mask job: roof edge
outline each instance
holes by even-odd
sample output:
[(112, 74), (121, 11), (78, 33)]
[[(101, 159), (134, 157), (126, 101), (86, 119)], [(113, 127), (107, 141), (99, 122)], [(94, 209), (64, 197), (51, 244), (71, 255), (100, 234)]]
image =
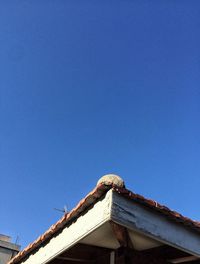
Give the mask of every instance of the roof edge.
[(84, 198), (77, 204), (77, 206), (72, 209), (69, 213), (65, 213), (63, 217), (54, 224), (44, 233), (26, 247), (21, 251), (13, 258), (7, 263), (9, 264), (13, 264), (17, 263), (28, 256), (30, 254), (34, 251), (38, 249), (41, 245), (46, 243), (53, 237), (58, 233), (69, 223), (75, 219), (82, 213), (92, 205), (93, 205), (101, 198), (111, 189), (115, 186), (114, 185), (109, 183), (107, 184), (99, 184)]
[(194, 221), (192, 219), (185, 217), (177, 212), (171, 210), (167, 207), (158, 203), (154, 200), (148, 199), (125, 188), (117, 186), (110, 182), (106, 183), (100, 183), (84, 198), (68, 213), (67, 213), (59, 220), (54, 224), (43, 234), (37, 238), (34, 242), (30, 244), (21, 251), (12, 259), (7, 264), (14, 264), (18, 263), (25, 258), (30, 254), (35, 251), (42, 245), (46, 243), (53, 237), (59, 233), (64, 227), (78, 217), (82, 213), (92, 205), (93, 205), (101, 198), (111, 189), (115, 192), (144, 206), (154, 210), (160, 213), (170, 219), (177, 222), (181, 223), (187, 227), (191, 228), (196, 231), (200, 232), (200, 222)]

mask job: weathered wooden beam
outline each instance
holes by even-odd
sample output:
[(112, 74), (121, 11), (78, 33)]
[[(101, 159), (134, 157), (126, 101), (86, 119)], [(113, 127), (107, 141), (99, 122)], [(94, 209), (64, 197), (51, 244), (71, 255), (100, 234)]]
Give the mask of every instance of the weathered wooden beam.
[(115, 262), (118, 263), (132, 263), (133, 259), (135, 264), (139, 261), (141, 261), (145, 263), (145, 261), (154, 261), (156, 264), (156, 260), (159, 260), (160, 263), (165, 263), (163, 262), (170, 263), (185, 263), (191, 261), (199, 260), (200, 259), (187, 253), (183, 251), (177, 249), (170, 246), (162, 246), (146, 250), (140, 251), (135, 251), (127, 229), (127, 228), (112, 221), (110, 221), (111, 226), (114, 234), (116, 238), (120, 245), (120, 248), (116, 250), (115, 255)]
[(120, 248), (116, 250), (116, 260), (115, 264), (169, 264), (169, 262), (163, 257), (157, 257), (153, 255), (147, 255), (142, 253), (144, 252), (136, 251), (132, 250), (128, 248)]
[(196, 261), (200, 261), (200, 259), (194, 256), (187, 256), (185, 257), (181, 257), (170, 260), (170, 263), (176, 264), (185, 263), (187, 264), (188, 262), (197, 263)]
[(165, 246), (161, 246), (153, 248), (140, 251), (141, 254), (148, 256), (150, 255), (155, 257), (162, 258), (173, 259), (182, 258), (191, 257), (191, 255), (186, 252), (180, 250), (176, 248), (170, 246), (164, 245)]
[(67, 261), (74, 261), (74, 263), (82, 262), (85, 263), (108, 263), (110, 259), (110, 255), (111, 249), (104, 248), (91, 245), (81, 244), (83, 243), (78, 243), (73, 247), (69, 249), (65, 252), (57, 257), (57, 259), (65, 261), (66, 259), (66, 263), (68, 263)]
[(198, 260), (194, 261), (185, 262), (182, 264), (200, 264), (200, 260)]
[(150, 262), (154, 261), (156, 263), (158, 259), (160, 263), (185, 263), (191, 261), (198, 260), (198, 258), (187, 253), (183, 251), (177, 249), (170, 246), (162, 246), (151, 249), (140, 251), (135, 251), (127, 229), (127, 228), (112, 221), (110, 221), (110, 224), (112, 228), (114, 234), (118, 242), (119, 242), (120, 248), (117, 249), (115, 253), (115, 263), (132, 263), (132, 262), (136, 263), (141, 261), (145, 263), (145, 261)]
[(120, 247), (128, 248), (133, 249), (134, 249), (134, 247), (129, 235), (127, 228), (125, 228), (125, 227), (118, 224), (112, 221), (110, 221), (110, 224), (112, 228), (114, 235), (119, 243)]
[(131, 264), (132, 262), (132, 254), (129, 253), (132, 253), (132, 250), (128, 250), (130, 249), (126, 247), (122, 247), (118, 248), (115, 252), (115, 264)]
[(94, 260), (90, 260), (81, 258), (69, 257), (58, 257), (55, 259), (61, 260), (65, 260), (66, 262), (69, 261), (77, 262), (86, 263), (94, 263)]
[(154, 248), (136, 252), (132, 252), (132, 258), (134, 258), (134, 256), (139, 256), (140, 260), (142, 258), (149, 260), (149, 261), (154, 259), (159, 260), (162, 264), (164, 260), (164, 262), (178, 264), (182, 263), (187, 264), (191, 263), (194, 264), (198, 264), (200, 263), (200, 259), (197, 257), (189, 254), (185, 252), (178, 249), (174, 248), (170, 246), (164, 245), (166, 246), (162, 246)]
[(177, 222), (171, 220), (162, 214), (154, 211), (138, 203), (133, 200), (128, 199), (113, 191), (111, 213), (111, 220), (115, 222), (132, 230), (135, 230), (149, 237), (161, 242), (172, 246), (196, 256), (200, 258), (200, 234), (189, 228), (180, 223), (175, 223)]
[(114, 255), (115, 260), (114, 263), (116, 264), (121, 263), (119, 264), (131, 263), (131, 257), (128, 250), (126, 249), (130, 249), (133, 251), (134, 249), (133, 244), (130, 238), (127, 228), (116, 223), (112, 221), (110, 221), (110, 224), (112, 228), (113, 232), (114, 235), (118, 242), (120, 246), (115, 252), (115, 257)]
[(177, 249), (170, 246), (161, 246), (155, 248), (139, 251), (128, 248), (121, 247), (116, 250), (115, 255), (116, 262), (114, 263), (123, 263), (146, 264), (153, 263), (155, 264), (174, 263), (181, 264), (179, 263), (190, 264), (188, 263), (198, 264), (200, 263), (200, 259), (187, 253)]

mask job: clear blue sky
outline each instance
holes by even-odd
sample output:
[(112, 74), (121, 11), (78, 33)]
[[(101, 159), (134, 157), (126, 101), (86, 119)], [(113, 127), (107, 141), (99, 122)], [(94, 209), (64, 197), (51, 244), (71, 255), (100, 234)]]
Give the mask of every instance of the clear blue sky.
[(0, 121), (1, 158), (0, 163), (0, 233), (11, 235), (15, 239), (18, 234), (23, 247), (43, 232), (62, 215), (52, 208), (62, 208), (66, 203), (69, 210), (95, 186), (99, 177), (107, 173), (114, 172), (123, 177), (129, 189), (154, 199), (192, 218), (200, 220), (199, 200), (200, 170), (200, 12), (200, 1), (170, 0), (165, 1), (155, 0), (83, 0), (0, 0)]

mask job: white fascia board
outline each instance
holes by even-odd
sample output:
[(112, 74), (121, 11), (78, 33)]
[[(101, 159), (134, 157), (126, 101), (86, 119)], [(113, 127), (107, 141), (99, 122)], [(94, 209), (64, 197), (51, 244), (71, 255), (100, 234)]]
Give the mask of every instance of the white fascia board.
[(120, 196), (121, 195), (113, 191), (112, 200), (111, 219), (115, 222), (127, 227), (132, 230), (138, 231), (154, 239), (177, 248), (196, 256), (200, 258), (200, 234), (190, 229), (185, 227), (183, 224), (174, 222), (168, 219), (164, 216), (152, 210), (133, 201)]
[(110, 220), (111, 204), (112, 192), (111, 190), (107, 192), (105, 197), (97, 202), (96, 204), (84, 214), (78, 217), (76, 221), (75, 221), (70, 225), (64, 228), (63, 231), (56, 236), (51, 239), (47, 244), (39, 248), (35, 253), (30, 255), (27, 259), (20, 263), (29, 264), (43, 264), (47, 263), (63, 252), (77, 243), (83, 238), (99, 227), (106, 222)]

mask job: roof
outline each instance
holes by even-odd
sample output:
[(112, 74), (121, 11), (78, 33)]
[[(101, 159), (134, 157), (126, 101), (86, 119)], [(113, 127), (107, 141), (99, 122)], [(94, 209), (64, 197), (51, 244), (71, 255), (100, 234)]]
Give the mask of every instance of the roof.
[(41, 246), (47, 243), (53, 237), (63, 230), (66, 225), (68, 225), (78, 218), (80, 214), (93, 205), (101, 198), (111, 189), (115, 192), (124, 197), (130, 200), (132, 200), (161, 214), (167, 218), (172, 220), (178, 222), (183, 225), (200, 233), (200, 222), (194, 221), (182, 215), (175, 211), (170, 210), (169, 208), (156, 202), (156, 201), (146, 198), (129, 190), (124, 187), (119, 187), (112, 183), (106, 182), (102, 182), (97, 185), (88, 195), (79, 202), (77, 206), (68, 213), (67, 213), (58, 221), (53, 225), (43, 234), (37, 238), (34, 242), (30, 244), (15, 256), (8, 264), (13, 264), (18, 263), (25, 258), (34, 251), (35, 251)]

